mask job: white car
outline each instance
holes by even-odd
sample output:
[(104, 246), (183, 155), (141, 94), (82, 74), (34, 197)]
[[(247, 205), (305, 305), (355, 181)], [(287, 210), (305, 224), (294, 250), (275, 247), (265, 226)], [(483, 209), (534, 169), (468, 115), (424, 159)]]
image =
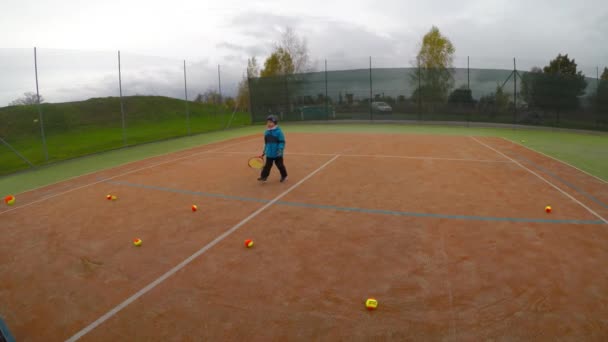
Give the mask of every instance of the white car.
[(372, 110), (374, 113), (385, 114), (390, 114), (392, 111), (392, 107), (386, 103), (384, 102), (372, 102)]

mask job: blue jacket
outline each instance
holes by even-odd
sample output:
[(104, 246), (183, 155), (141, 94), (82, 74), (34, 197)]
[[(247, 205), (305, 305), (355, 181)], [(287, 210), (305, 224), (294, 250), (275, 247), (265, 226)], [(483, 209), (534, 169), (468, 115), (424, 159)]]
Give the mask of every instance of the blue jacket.
[(275, 158), (279, 157), (283, 155), (283, 151), (285, 147), (285, 137), (280, 127), (276, 126), (276, 128), (272, 129), (267, 129), (264, 134), (265, 146), (264, 152), (267, 158)]

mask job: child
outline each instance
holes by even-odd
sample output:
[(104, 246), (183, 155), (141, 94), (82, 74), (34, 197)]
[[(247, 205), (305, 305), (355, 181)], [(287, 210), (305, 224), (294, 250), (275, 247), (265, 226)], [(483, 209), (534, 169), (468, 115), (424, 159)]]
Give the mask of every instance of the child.
[(280, 172), (281, 176), (280, 182), (285, 182), (287, 179), (287, 171), (283, 162), (283, 154), (285, 146), (285, 137), (280, 127), (278, 127), (278, 120), (276, 116), (272, 115), (267, 117), (267, 129), (264, 134), (265, 146), (262, 156), (266, 156), (266, 162), (258, 181), (265, 182), (269, 175), (274, 162), (275, 163)]

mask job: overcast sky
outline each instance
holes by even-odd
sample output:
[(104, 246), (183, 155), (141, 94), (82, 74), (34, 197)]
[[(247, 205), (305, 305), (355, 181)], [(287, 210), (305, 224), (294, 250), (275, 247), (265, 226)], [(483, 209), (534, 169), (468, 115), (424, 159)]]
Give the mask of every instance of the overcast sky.
[[(517, 57), (519, 66), (524, 70), (534, 65), (543, 65), (559, 53), (567, 53), (576, 60), (588, 76), (595, 76), (595, 67), (608, 65), (608, 3), (604, 0), (503, 0), (433, 0), (417, 1), (395, 0), (372, 1), (362, 0), (307, 0), (291, 2), (276, 0), (250, 1), (225, 0), (221, 1), (181, 0), (166, 1), (142, 0), (115, 0), (93, 1), (69, 0), (42, 1), (38, 0), (0, 0), (0, 46), (4, 52), (5, 59), (15, 63), (15, 51), (7, 52), (7, 48), (23, 48), (40, 47), (42, 53), (47, 49), (72, 49), (107, 57), (107, 61), (92, 64), (103, 64), (108, 73), (115, 65), (114, 50), (121, 49), (125, 54), (164, 57), (148, 63), (156, 67), (157, 63), (171, 65), (170, 73), (179, 71), (179, 62), (185, 58), (207, 80), (201, 81), (200, 88), (210, 87), (219, 63), (226, 78), (223, 82), (228, 92), (233, 89), (246, 64), (247, 57), (254, 55), (262, 59), (268, 55), (281, 30), (288, 24), (307, 40), (312, 58), (322, 65), (322, 59), (328, 59), (329, 68), (367, 66), (367, 56), (371, 55), (375, 66), (409, 66), (423, 34), (435, 24), (456, 46), (455, 66), (466, 66), (466, 56), (471, 56), (471, 67), (512, 68), (512, 57)], [(9, 88), (6, 76), (0, 83), (0, 92)], [(111, 75), (105, 74), (106, 83), (113, 88), (115, 82)], [(24, 61), (31, 63), (23, 49)], [(0, 93), (0, 106), (5, 103)], [(30, 87), (24, 84), (16, 88)]]

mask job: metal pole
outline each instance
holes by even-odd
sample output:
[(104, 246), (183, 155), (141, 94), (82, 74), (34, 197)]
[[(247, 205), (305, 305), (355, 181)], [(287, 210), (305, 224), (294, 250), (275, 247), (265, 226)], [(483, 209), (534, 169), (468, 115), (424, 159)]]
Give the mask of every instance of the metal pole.
[(369, 69), (370, 89), (370, 93), (369, 106), (370, 120), (373, 121), (372, 101), (373, 94), (372, 75), (372, 58), (370, 55), (369, 60)]
[(513, 122), (515, 126), (517, 119), (517, 77), (516, 60), (517, 59), (513, 58), (514, 66), (513, 74), (514, 78), (514, 111)]
[[(285, 116), (289, 111), (290, 101), (289, 97), (288, 78), (288, 74), (284, 75), (285, 83), (285, 88), (286, 96), (285, 101), (286, 99), (285, 110)], [(284, 114), (282, 110), (280, 119), (283, 120), (284, 116)]]
[(122, 130), (123, 142), (123, 146), (127, 145), (126, 131), (125, 116), (123, 100), (122, 88), (121, 71), (121, 58), (120, 49), (118, 52), (118, 64), (119, 86), (120, 106), (122, 121)]
[(220, 104), (224, 103), (223, 102), (222, 94), (221, 79), (220, 66), (218, 63), (218, 88), (219, 92)]
[(252, 125), (255, 121), (254, 111), (253, 102), (253, 96), (251, 84), (251, 78), (250, 78), (248, 73), (246, 73), (247, 75), (248, 96), (249, 104), (249, 109), (251, 121)]
[(470, 89), (470, 69), (469, 56), (467, 56), (467, 89), (471, 90)]
[[(470, 87), (470, 58), (471, 57), (467, 56), (467, 88), (469, 92), (471, 92)], [(471, 111), (469, 108), (467, 111), (467, 128), (470, 124), (470, 116)]]
[(326, 116), (327, 120), (329, 120), (328, 101), (328, 79), (327, 64), (327, 60), (325, 60), (325, 106)]
[(596, 66), (596, 94), (599, 90), (599, 83), (600, 79), (599, 74), (599, 66)]
[(185, 59), (183, 62), (184, 76), (184, 83), (185, 99), (185, 103), (187, 122), (187, 134), (190, 135), (191, 133), (190, 121), (189, 110), (188, 101), (187, 82), (186, 63)]
[(35, 167), (27, 158), (20, 153), (7, 142), (3, 139), (0, 136), (0, 142), (8, 147), (14, 153), (31, 167)]
[(421, 68), (419, 60), (418, 62), (418, 120), (421, 121), (422, 117), (422, 99), (421, 94), (422, 96), (421, 79)]
[(44, 123), (41, 105), (40, 101), (39, 86), (38, 78), (37, 63), (37, 49), (38, 48), (34, 47), (35, 72), (36, 85), (37, 101), (37, 105), (39, 117), (43, 147), (46, 162), (49, 159), (44, 127)]
[(221, 112), (222, 120), (222, 126), (226, 127), (225, 126), (225, 115), (223, 105), (222, 90), (221, 85), (220, 66), (218, 63), (218, 85), (219, 101), (219, 105), (218, 103)]
[[(599, 90), (599, 84), (600, 80), (599, 73), (599, 66), (596, 66), (596, 105), (599, 105), (599, 95), (600, 97)], [(599, 109), (597, 106), (595, 111), (594, 111), (596, 115), (596, 124), (599, 128), (600, 119), (599, 121)]]

